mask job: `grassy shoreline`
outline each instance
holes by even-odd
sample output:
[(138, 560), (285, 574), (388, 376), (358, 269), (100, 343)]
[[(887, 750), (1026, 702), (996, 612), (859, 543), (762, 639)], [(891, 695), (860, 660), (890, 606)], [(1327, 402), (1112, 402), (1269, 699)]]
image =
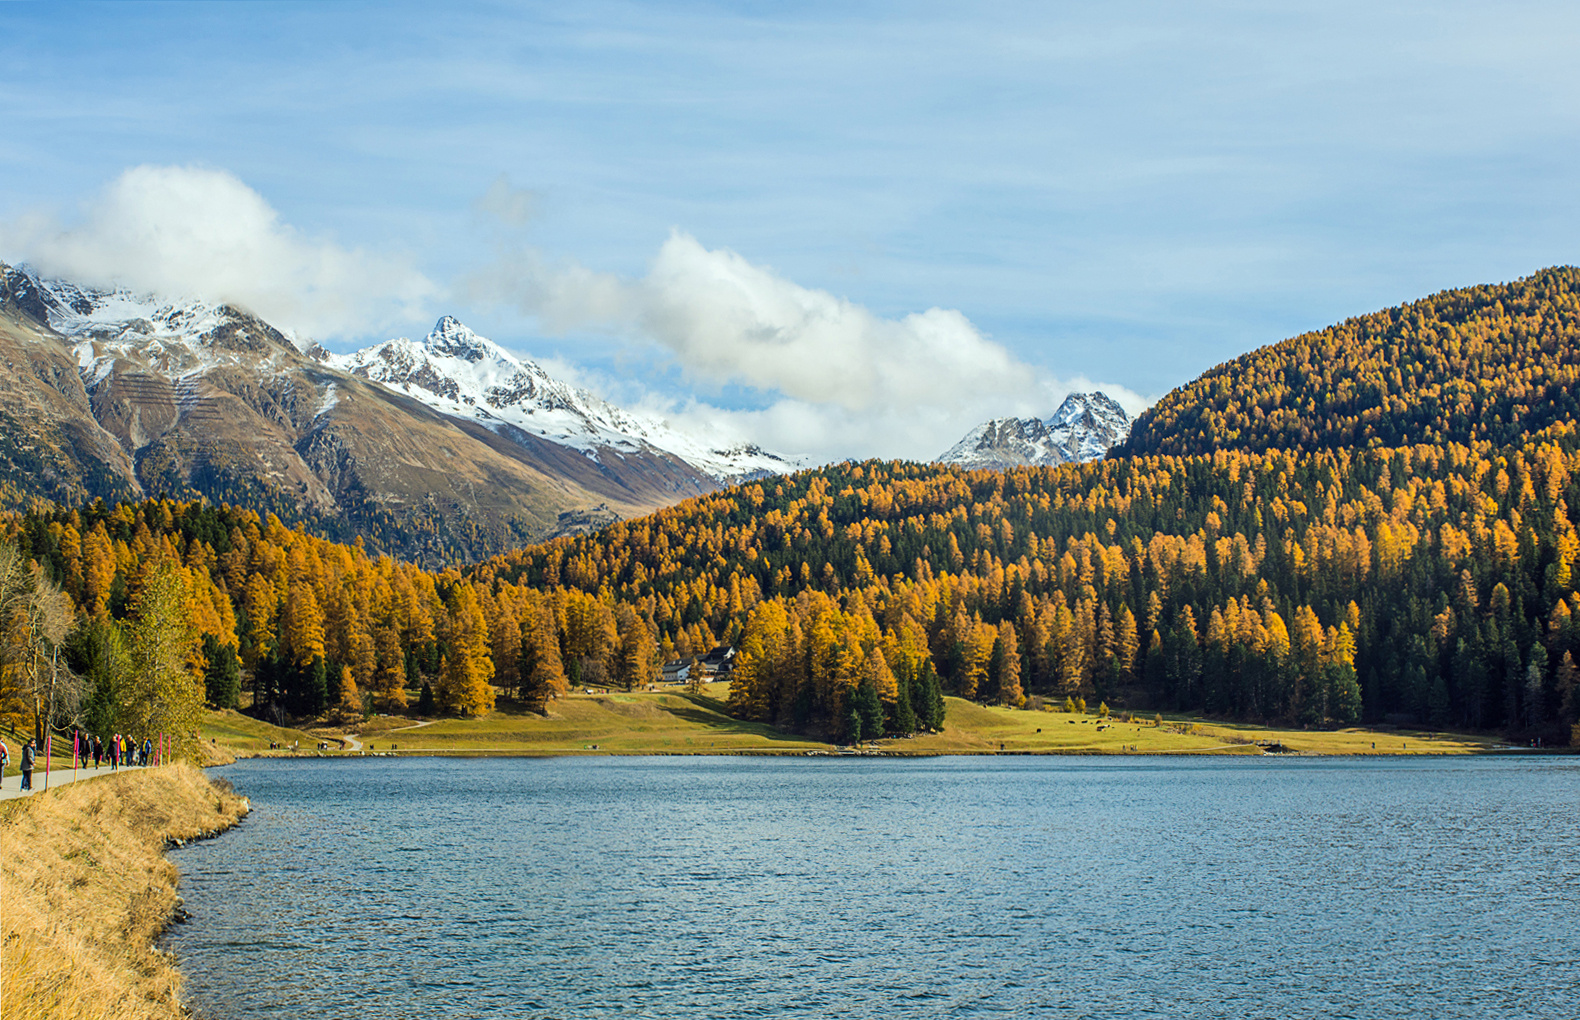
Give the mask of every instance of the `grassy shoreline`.
[[(842, 753), (835, 744), (730, 717), (724, 713), (725, 684), (714, 684), (697, 691), (673, 688), (650, 692), (576, 693), (555, 702), (546, 716), (506, 707), (480, 718), (423, 720), (377, 716), (352, 725), (280, 729), (236, 713), (214, 713), (203, 735), (221, 755), (397, 755), (514, 756), (731, 754), (803, 756)], [(1366, 755), (1481, 754), (1523, 751), (1491, 735), (1387, 729), (1295, 730), (1174, 716), (1123, 721), (1091, 714), (1014, 710), (950, 698), (943, 732), (865, 742), (862, 753), (909, 756), (968, 754), (1296, 755)], [(295, 740), (298, 750), (270, 748), (270, 743), (289, 745)]]
[(5, 908), (0, 923), (0, 1015), (9, 1020), (172, 1020), (188, 1016), (180, 1004), (181, 977), (172, 959), (153, 944), (179, 908), (178, 870), (162, 853), (172, 841), (207, 837), (234, 826), (249, 810), (248, 802), (188, 764), (99, 776), (0, 804), (0, 835), (5, 840), (0, 866)]

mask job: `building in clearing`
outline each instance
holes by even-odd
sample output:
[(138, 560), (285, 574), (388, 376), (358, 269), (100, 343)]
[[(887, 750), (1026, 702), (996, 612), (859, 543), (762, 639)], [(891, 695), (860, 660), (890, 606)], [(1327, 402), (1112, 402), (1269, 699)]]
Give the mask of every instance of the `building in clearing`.
[(724, 679), (729, 677), (733, 670), (733, 660), (737, 651), (731, 646), (717, 646), (707, 653), (697, 664), (704, 676)]

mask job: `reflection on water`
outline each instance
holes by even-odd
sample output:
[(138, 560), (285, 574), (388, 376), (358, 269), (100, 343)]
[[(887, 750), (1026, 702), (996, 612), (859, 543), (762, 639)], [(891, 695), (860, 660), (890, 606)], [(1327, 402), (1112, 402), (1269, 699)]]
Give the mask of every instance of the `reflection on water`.
[(234, 832), (175, 852), (192, 918), (166, 938), (188, 976), (188, 1001), (204, 1017), (668, 1017), (1114, 1015), (1142, 1016), (1577, 1017), (1580, 964), (1580, 759), (1255, 760), (1035, 758), (869, 759), (603, 758), (594, 759), (246, 761), (219, 771), (253, 799), (254, 815)]

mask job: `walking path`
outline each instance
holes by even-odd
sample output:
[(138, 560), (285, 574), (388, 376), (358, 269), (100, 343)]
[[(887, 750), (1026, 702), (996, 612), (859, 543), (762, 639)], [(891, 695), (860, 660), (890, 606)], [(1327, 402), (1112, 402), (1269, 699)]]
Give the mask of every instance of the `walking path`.
[[(57, 764), (49, 772), (47, 779), (43, 767), (38, 767), (33, 774), (33, 794), (71, 782), (93, 778), (97, 776), (114, 774), (107, 764), (96, 770), (92, 767), (71, 769), (69, 761), (64, 769)], [(6, 775), (0, 789), (0, 801), (29, 796), (31, 791), (20, 790), (21, 776), (17, 775)], [(122, 769), (133, 768), (140, 768), (144, 766), (122, 766)]]

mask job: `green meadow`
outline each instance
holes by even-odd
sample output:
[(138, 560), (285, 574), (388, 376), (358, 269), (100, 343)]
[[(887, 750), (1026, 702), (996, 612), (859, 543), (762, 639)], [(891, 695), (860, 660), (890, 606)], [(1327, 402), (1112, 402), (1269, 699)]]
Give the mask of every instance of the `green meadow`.
[[(319, 741), (328, 741), (331, 754), (375, 753), (488, 755), (639, 754), (798, 754), (840, 751), (833, 743), (730, 717), (724, 711), (727, 684), (716, 683), (695, 691), (679, 688), (645, 692), (573, 694), (553, 702), (546, 715), (505, 705), (481, 718), (424, 720), (379, 715), (349, 726), (294, 729), (273, 726), (234, 712), (211, 713), (202, 733), (215, 747), (236, 756), (292, 753), (268, 745), (298, 742), (301, 754), (317, 754)], [(949, 697), (943, 732), (865, 742), (861, 749), (894, 754), (1319, 754), (1323, 755), (1483, 753), (1506, 749), (1508, 745), (1486, 736), (1356, 728), (1331, 731), (1278, 729), (1176, 716), (1137, 716), (1132, 722), (1085, 713), (993, 707)]]

